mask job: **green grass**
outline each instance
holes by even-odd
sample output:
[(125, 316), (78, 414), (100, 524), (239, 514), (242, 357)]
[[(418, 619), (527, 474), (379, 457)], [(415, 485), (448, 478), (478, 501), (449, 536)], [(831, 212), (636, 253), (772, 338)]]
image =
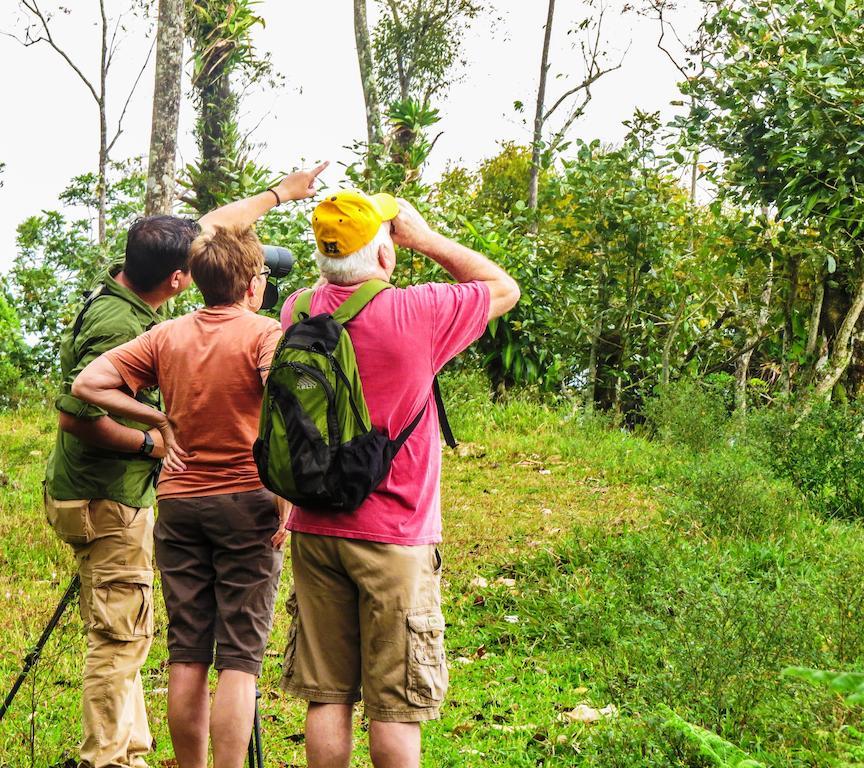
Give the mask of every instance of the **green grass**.
[[(767, 766), (864, 766), (862, 708), (846, 705), (839, 696), (780, 674), (788, 666), (860, 670), (864, 665), (864, 536), (858, 526), (819, 519), (790, 485), (774, 477), (747, 453), (723, 446), (701, 453), (651, 442), (525, 400), (492, 405), (476, 386), (461, 388), (453, 380), (447, 388), (455, 405), (452, 417), (463, 446), (459, 454), (445, 453), (443, 499), (445, 534), (445, 604), (451, 684), (443, 719), (424, 728), (424, 766), (718, 766), (690, 732), (673, 723), (669, 711), (724, 738)], [(5, 694), (27, 649), (51, 613), (72, 571), (72, 559), (44, 523), (40, 500), (42, 468), (53, 437), (53, 416), (42, 409), (0, 416), (0, 610), (0, 693)], [(83, 642), (79, 619), (71, 614), (49, 647), (36, 677), (35, 765), (44, 766), (72, 753), (80, 733), (77, 712)], [(287, 622), (281, 599), (261, 682), (264, 741), (268, 766), (303, 766), (302, 704), (283, 697), (276, 687)], [(144, 674), (156, 749), (151, 765), (172, 765), (165, 713), (164, 611), (157, 596), (159, 630)], [(30, 682), (0, 727), (0, 766), (29, 766)], [(618, 714), (587, 725), (567, 716), (583, 703), (597, 709), (613, 704)], [(353, 765), (370, 764), (361, 746)], [(358, 744), (364, 740), (363, 721), (357, 713)]]

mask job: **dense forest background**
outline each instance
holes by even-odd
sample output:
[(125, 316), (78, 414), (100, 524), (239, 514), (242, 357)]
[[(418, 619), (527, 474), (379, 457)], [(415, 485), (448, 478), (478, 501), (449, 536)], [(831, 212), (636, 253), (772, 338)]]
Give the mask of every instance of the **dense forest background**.
[[(571, 32), (577, 54), (564, 75), (549, 83), (549, 38), (556, 22), (554, 1), (549, 3), (545, 39), (538, 37), (539, 83), (535, 103), (513, 105), (533, 121), (534, 142), (525, 146), (507, 143), (476, 168), (450, 167), (434, 184), (423, 179), (449, 86), (464, 74), (461, 49), (467, 29), (495, 6), (470, 0), (377, 2), (377, 24), (369, 29), (365, 2), (353, 3), (359, 77), (366, 107), (366, 126), (358, 126), (354, 162), (345, 171), (351, 183), (368, 190), (387, 190), (417, 201), (437, 226), (502, 262), (520, 280), (525, 298), (510, 315), (491, 327), (471, 365), (485, 369), (498, 395), (525, 385), (612, 414), (629, 427), (644, 421), (646, 401), (666, 385), (686, 377), (723, 391), (736, 411), (774, 403), (806, 415), (818, 401), (854, 402), (864, 387), (864, 354), (859, 321), (864, 300), (859, 182), (862, 144), (859, 9), (855, 3), (705, 2), (703, 19), (693, 38), (681, 40), (667, 19), (672, 4), (659, 0), (625, 8), (655, 20), (658, 45), (679, 70), (682, 111), (672, 124), (662, 124), (657, 114), (634, 113), (620, 146), (569, 138), (574, 124), (584, 120), (594, 94), (623, 60), (609, 53), (603, 25), (610, 8), (585, 4), (585, 18)], [(103, 12), (101, 78), (90, 81), (51, 34), (53, 8), (22, 0), (18, 27), (8, 31), (24, 44), (55, 47), (58, 66), (73, 66), (99, 117), (99, 151), (91, 170), (73, 179), (60, 196), (66, 208), (38, 213), (19, 224), (15, 261), (2, 282), (3, 364), (0, 397), (7, 406), (56, 369), (58, 334), (106, 265), (122, 255), (125, 228), (140, 213), (172, 210), (194, 215), (267, 186), (276, 173), (256, 163), (253, 140), (239, 126), (240, 101), (251, 88), (279, 87), (266, 53), (253, 48), (252, 33), (263, 22), (253, 2), (132, 3), (123, 22), (159, 36), (150, 157), (114, 158), (112, 150), (124, 120), (109, 126), (107, 103), (128, 97), (106, 88), (113, 55), (112, 18)], [(312, 278), (306, 208), (271, 213), (259, 228), (262, 239), (292, 247), (300, 258), (291, 286)], [(174, 170), (178, 108), (184, 97), (195, 100), (199, 159)], [(431, 265), (407, 254), (398, 278), (403, 283), (431, 278)], [(182, 66), (191, 69), (192, 93), (180, 92)]]
[[(520, 283), (523, 300), (451, 368), (449, 383), (462, 399), (458, 418), (476, 443), (511, 424), (522, 451), (533, 419), (561, 459), (604, 452), (605, 482), (640, 483), (664, 500), (674, 521), (648, 542), (584, 532), (592, 556), (572, 542), (545, 561), (551, 583), (572, 564), (655, 565), (641, 586), (634, 571), (616, 618), (597, 619), (597, 644), (620, 650), (622, 667), (634, 662), (635, 647), (615, 645), (633, 633), (680, 631), (679, 644), (696, 637), (707, 678), (687, 690), (684, 661), (650, 659), (650, 674), (683, 681), (677, 693), (689, 719), (666, 712), (660, 730), (678, 735), (662, 748), (649, 722), (625, 721), (586, 765), (645, 765), (634, 755), (666, 750), (667, 765), (762, 766), (722, 738), (737, 741), (770, 765), (859, 765), (864, 751), (860, 714), (864, 675), (800, 670), (788, 672), (833, 692), (814, 704), (800, 688), (779, 706), (767, 706), (783, 662), (860, 670), (864, 494), (864, 2), (854, 0), (703, 0), (701, 22), (691, 36), (671, 24), (672, 0), (642, 0), (620, 5), (585, 1), (583, 19), (571, 29), (573, 60), (551, 62), (549, 38), (561, 18), (555, 0), (543, 0), (547, 25), (537, 33), (535, 98), (511, 106), (533, 128), (530, 144), (503, 143), (478, 166), (452, 165), (434, 181), (426, 171), (452, 84), (463, 75), (466, 30), (497, 13), (491, 0), (354, 0), (339, 11), (353, 14), (357, 56), (356, 82), (366, 108), (345, 174), (351, 184), (371, 192), (388, 191), (414, 201), (434, 226), (500, 262)], [(254, 139), (241, 125), (242, 103), (250, 89), (281, 87), (267, 52), (255, 49), (252, 35), (265, 22), (253, 0), (118, 0), (102, 10), (93, 45), (102, 47), (100, 76), (90, 80), (52, 34), (52, 19), (64, 10), (46, 0), (18, 0), (19, 24), (5, 31), (24, 45), (53, 47), (57, 65), (75, 71), (100, 150), (61, 194), (62, 208), (34, 213), (18, 226), (15, 261), (0, 281), (0, 411), (29, 414), (51, 401), (56, 384), (59, 336), (107, 265), (122, 257), (128, 224), (144, 213), (177, 212), (192, 216), (269, 186), (278, 172), (257, 162)], [(604, 26), (613, 13), (640, 14), (652, 22), (658, 47), (678, 72), (677, 118), (667, 123), (657, 113), (633, 112), (621, 143), (573, 138), (627, 46), (609, 44)], [(153, 36), (156, 76), (151, 145), (134, 158), (114, 156), (128, 94), (107, 89), (119, 18)], [(282, 294), (316, 279), (307, 205), (270, 212), (258, 225), (260, 239), (293, 249), (298, 266), (279, 286)], [(190, 98), (195, 105), (198, 158), (175, 168), (178, 111)], [(396, 270), (398, 285), (446, 278), (433, 263), (405, 251)], [(716, 614), (680, 585), (706, 566), (696, 591), (724, 602)], [(711, 634), (724, 637), (738, 661), (712, 656)], [(529, 452), (522, 465), (545, 471), (556, 462)], [(752, 661), (758, 671), (758, 692), (741, 681)], [(194, 291), (176, 301), (176, 314), (197, 306)], [(623, 621), (635, 604), (645, 613), (638, 628)], [(666, 594), (662, 604), (646, 597), (649, 583)], [(535, 596), (552, 616), (566, 607)], [(180, 87), (184, 67), (191, 78), (190, 93)], [(570, 580), (562, 586), (576, 595), (583, 587)], [(639, 671), (619, 685), (638, 687)], [(821, 521), (818, 531), (797, 514)], [(776, 649), (805, 649), (790, 658)], [(820, 639), (818, 626), (838, 626)]]

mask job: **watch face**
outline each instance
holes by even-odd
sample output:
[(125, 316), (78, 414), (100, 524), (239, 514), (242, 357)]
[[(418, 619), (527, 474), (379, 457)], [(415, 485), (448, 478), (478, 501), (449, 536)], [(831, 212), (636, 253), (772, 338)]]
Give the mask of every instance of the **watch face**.
[(139, 449), (142, 454), (149, 455), (151, 454), (154, 448), (154, 442), (152, 436), (148, 432), (144, 432), (144, 440), (140, 449)]

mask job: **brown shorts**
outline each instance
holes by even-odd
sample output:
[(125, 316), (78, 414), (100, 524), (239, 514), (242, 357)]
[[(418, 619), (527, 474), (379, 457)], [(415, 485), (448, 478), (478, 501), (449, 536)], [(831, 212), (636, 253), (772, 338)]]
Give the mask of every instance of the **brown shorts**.
[(350, 704), (363, 698), (368, 718), (379, 721), (414, 722), (437, 718), (447, 687), (448, 675), (444, 649), (444, 625), (440, 596), (441, 557), (434, 545), (405, 546), (293, 532), (291, 544), (294, 588), (287, 607), (292, 617), (283, 670), (282, 686), (287, 692), (312, 702)]
[(264, 489), (246, 492), (189, 498), (166, 499), (160, 502), (155, 531), (156, 563), (161, 573), (163, 592), (168, 618), (168, 640), (169, 662), (213, 663), (215, 642), (215, 667), (258, 675), (272, 624), (273, 611), (283, 557), (272, 545), (270, 539), (279, 526), (273, 493)]

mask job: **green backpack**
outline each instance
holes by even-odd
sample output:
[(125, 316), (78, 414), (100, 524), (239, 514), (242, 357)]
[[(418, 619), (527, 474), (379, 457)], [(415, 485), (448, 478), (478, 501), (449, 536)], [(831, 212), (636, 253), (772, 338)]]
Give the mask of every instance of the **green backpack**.
[[(365, 283), (332, 313), (309, 317), (313, 290), (307, 290), (298, 296), (293, 309), (292, 324), (285, 333), (274, 354), (264, 392), (258, 438), (252, 448), (261, 481), (271, 491), (306, 509), (336, 511), (354, 511), (374, 491), (387, 475), (393, 458), (421, 420), (425, 407), (394, 440), (372, 427), (358, 371), (354, 348), (345, 326), (380, 292), (392, 286), (378, 279)], [(446, 418), (436, 380), (434, 388), (440, 421), (448, 445), (455, 446)]]

